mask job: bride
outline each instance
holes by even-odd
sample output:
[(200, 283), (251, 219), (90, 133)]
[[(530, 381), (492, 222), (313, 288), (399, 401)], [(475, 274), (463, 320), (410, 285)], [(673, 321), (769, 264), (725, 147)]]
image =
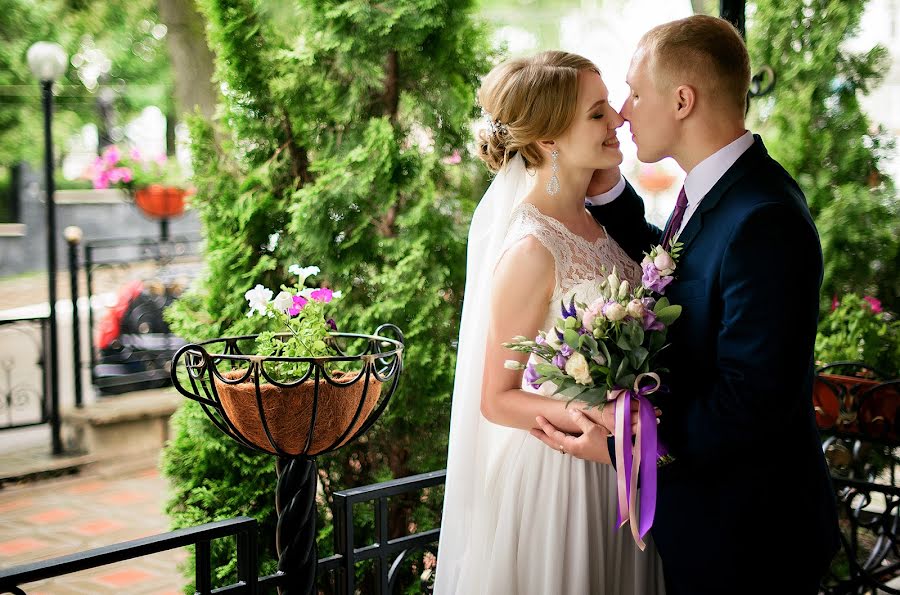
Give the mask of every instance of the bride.
[(582, 303), (594, 301), (597, 281), (615, 267), (620, 277), (639, 284), (641, 270), (584, 209), (584, 199), (593, 171), (617, 166), (622, 160), (615, 131), (624, 121), (608, 102), (608, 92), (595, 64), (575, 54), (553, 51), (503, 63), (488, 73), (478, 94), (479, 103), (489, 115), (490, 129), (480, 134), (480, 157), (497, 175), (475, 212), (469, 234), (466, 284), (452, 407), (447, 481), (435, 587), (435, 594), (639, 595), (663, 593), (662, 568), (651, 540), (642, 553), (627, 530), (617, 530), (615, 476), (612, 466), (573, 458), (561, 448), (554, 452), (528, 434), (539, 415), (567, 433), (580, 432), (564, 401), (550, 396), (549, 386), (533, 387), (527, 373), (503, 368), (507, 358), (524, 362), (527, 355), (506, 350), (500, 345), (518, 334), (534, 338), (540, 330), (549, 330), (560, 316), (560, 303), (575, 294)]

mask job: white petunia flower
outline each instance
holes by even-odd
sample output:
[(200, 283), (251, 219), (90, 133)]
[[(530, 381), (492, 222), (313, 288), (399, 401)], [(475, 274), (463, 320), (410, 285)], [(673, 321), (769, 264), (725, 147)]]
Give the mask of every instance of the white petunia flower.
[(275, 298), (273, 301), (273, 307), (277, 310), (283, 313), (287, 313), (289, 309), (293, 306), (293, 297), (289, 292), (281, 291)]
[(244, 296), (250, 307), (250, 311), (247, 316), (252, 316), (254, 312), (258, 312), (261, 314), (266, 314), (269, 301), (272, 300), (273, 292), (260, 284), (258, 284), (252, 289), (247, 291)]
[(316, 266), (301, 267), (297, 264), (293, 264), (288, 269), (289, 272), (298, 276), (298, 285), (303, 285), (308, 277), (319, 274), (320, 268)]

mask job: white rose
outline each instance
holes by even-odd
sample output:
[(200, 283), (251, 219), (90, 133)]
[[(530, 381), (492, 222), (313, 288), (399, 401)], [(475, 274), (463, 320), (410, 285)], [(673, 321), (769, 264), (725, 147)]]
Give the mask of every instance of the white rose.
[(571, 355), (565, 365), (565, 372), (570, 376), (575, 379), (576, 383), (584, 385), (589, 385), (594, 384), (590, 375), (588, 362), (581, 353), (577, 352)]
[(665, 251), (660, 251), (654, 259), (654, 265), (659, 271), (661, 276), (667, 276), (672, 274), (676, 267), (675, 263), (671, 256)]
[(612, 303), (605, 308), (604, 314), (607, 319), (613, 322), (619, 321), (623, 319), (626, 315), (626, 310), (621, 304), (617, 303)]
[(293, 303), (293, 299), (291, 294), (285, 291), (281, 291), (275, 298), (272, 303), (273, 307), (280, 312), (285, 313), (292, 307)]
[(645, 308), (643, 304), (640, 300), (636, 299), (628, 303), (626, 307), (626, 313), (630, 316), (636, 319), (641, 320), (644, 315)]

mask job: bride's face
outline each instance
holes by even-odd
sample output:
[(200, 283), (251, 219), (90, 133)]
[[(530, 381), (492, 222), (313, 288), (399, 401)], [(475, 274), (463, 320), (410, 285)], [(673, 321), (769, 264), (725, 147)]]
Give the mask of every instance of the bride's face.
[(609, 103), (608, 90), (600, 75), (593, 71), (582, 71), (579, 76), (578, 98), (575, 116), (571, 125), (557, 141), (561, 166), (569, 168), (588, 169), (605, 169), (617, 166), (622, 162), (623, 158), (615, 131), (625, 122), (616, 110)]

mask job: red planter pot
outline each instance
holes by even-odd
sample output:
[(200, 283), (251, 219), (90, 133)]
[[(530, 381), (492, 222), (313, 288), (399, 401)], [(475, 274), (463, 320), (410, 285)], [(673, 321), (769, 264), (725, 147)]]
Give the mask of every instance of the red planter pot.
[(165, 186), (153, 184), (135, 191), (134, 196), (134, 202), (146, 216), (156, 219), (168, 219), (180, 216), (184, 213), (185, 201), (188, 191), (182, 188)]

